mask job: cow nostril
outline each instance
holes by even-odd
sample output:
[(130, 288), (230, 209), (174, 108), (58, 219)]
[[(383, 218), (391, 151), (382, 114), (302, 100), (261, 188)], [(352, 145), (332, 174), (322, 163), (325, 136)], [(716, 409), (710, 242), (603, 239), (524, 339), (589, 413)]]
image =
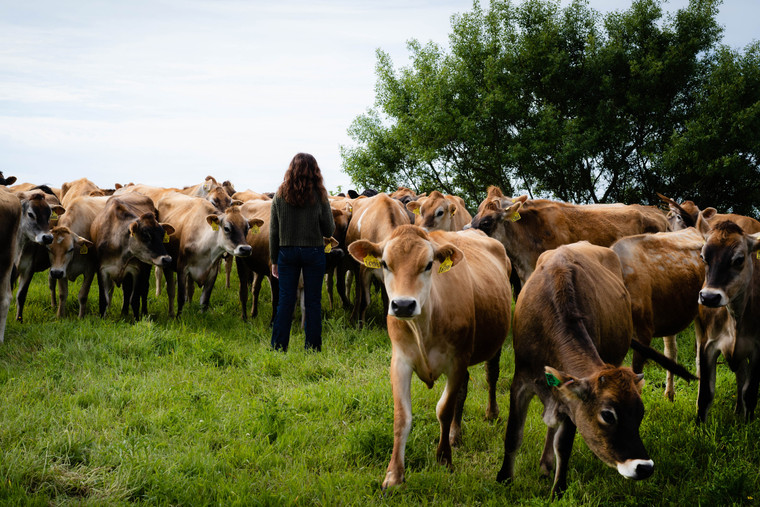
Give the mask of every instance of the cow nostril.
[(53, 240), (53, 235), (51, 234), (46, 234), (42, 236), (43, 245), (44, 244), (51, 244)]
[(59, 269), (51, 269), (50, 274), (54, 279), (58, 279), (62, 278), (63, 274), (63, 271)]
[(251, 246), (247, 245), (239, 247), (239, 255), (243, 256), (247, 256), (251, 254), (252, 250)]
[(393, 300), (391, 304), (392, 313), (398, 317), (408, 317), (412, 316), (416, 308), (416, 301), (412, 300), (405, 300)]
[(170, 256), (163, 256), (161, 260), (161, 262), (163, 266), (167, 266), (171, 263), (172, 259)]
[(712, 307), (716, 307), (720, 306), (721, 295), (713, 292), (705, 292), (703, 291), (699, 293), (699, 301), (703, 306)]

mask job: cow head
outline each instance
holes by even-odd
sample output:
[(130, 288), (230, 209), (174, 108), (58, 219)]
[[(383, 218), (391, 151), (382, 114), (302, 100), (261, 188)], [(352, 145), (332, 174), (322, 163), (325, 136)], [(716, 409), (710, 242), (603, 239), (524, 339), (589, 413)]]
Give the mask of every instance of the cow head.
[(419, 227), (411, 225), (403, 225), (396, 228), (389, 239), (381, 243), (374, 243), (367, 240), (358, 240), (349, 245), (349, 253), (358, 261), (372, 268), (382, 268), (384, 283), (389, 299), (389, 315), (402, 319), (413, 319), (420, 314), (429, 296), (433, 277), (441, 273), (444, 277), (446, 271), (460, 262), (464, 257), (463, 252), (450, 243), (438, 244), (432, 241), (428, 233)]
[(172, 260), (170, 255), (166, 251), (165, 245), (169, 240), (168, 236), (175, 232), (174, 228), (169, 224), (159, 223), (153, 213), (149, 212), (144, 214), (130, 223), (128, 228), (129, 232), (128, 250), (136, 257), (143, 262), (160, 266), (166, 266), (170, 264)]
[[(705, 243), (701, 252), (701, 257), (705, 264), (705, 281), (699, 295), (699, 303), (705, 306), (714, 308), (728, 305), (732, 301), (740, 304), (744, 301), (747, 290), (752, 282), (755, 259), (760, 251), (760, 234), (750, 235), (745, 234), (741, 228), (733, 222), (726, 220), (717, 223), (710, 229), (703, 228), (705, 235)], [(709, 208), (703, 212), (708, 213)], [(699, 220), (701, 226), (702, 217)]]
[(654, 465), (647, 452), (639, 435), (639, 429), (644, 413), (644, 407), (640, 395), (645, 382), (642, 374), (635, 374), (631, 368), (607, 366), (591, 376), (583, 378), (574, 377), (550, 367), (545, 367), (547, 380), (565, 406), (570, 417), (592, 452), (606, 464), (617, 469), (620, 474), (627, 478), (636, 479), (644, 479), (652, 475)]
[(254, 232), (263, 225), (263, 220), (256, 218), (246, 219), (241, 212), (239, 205), (230, 206), (223, 214), (212, 214), (207, 216), (206, 220), (208, 224), (217, 235), (217, 244), (228, 254), (240, 257), (245, 257), (251, 255), (252, 249), (246, 240), (249, 229), (254, 228)]
[(50, 206), (44, 193), (40, 191), (31, 191), (29, 192), (22, 192), (17, 194), (22, 207), (22, 214), (20, 226), (22, 233), (28, 240), (43, 245), (47, 245), (52, 242), (53, 236), (50, 232), (50, 221), (57, 219), (58, 215), (62, 214), (66, 211), (62, 206), (56, 205)]
[(414, 222), (428, 230), (452, 230), (452, 220), (457, 211), (457, 204), (447, 199), (444, 195), (437, 191), (433, 191), (426, 199), (413, 201), (406, 204), (407, 209), (421, 218)]
[(499, 238), (499, 231), (502, 229), (501, 224), (508, 224), (516, 222), (521, 219), (520, 211), (528, 197), (524, 195), (512, 200), (503, 197), (497, 196), (492, 197), (480, 204), (479, 211), (473, 219), (471, 223), (471, 228), (480, 229), (490, 236)]
[(93, 246), (92, 242), (76, 234), (68, 228), (64, 226), (57, 226), (52, 229), (53, 241), (47, 246), (50, 263), (50, 276), (55, 279), (66, 278), (68, 267), (72, 261), (75, 255), (86, 255)]
[(211, 189), (208, 193), (205, 198), (215, 206), (218, 210), (222, 212), (229, 208), (233, 203), (232, 199), (224, 188), (220, 186), (216, 186)]

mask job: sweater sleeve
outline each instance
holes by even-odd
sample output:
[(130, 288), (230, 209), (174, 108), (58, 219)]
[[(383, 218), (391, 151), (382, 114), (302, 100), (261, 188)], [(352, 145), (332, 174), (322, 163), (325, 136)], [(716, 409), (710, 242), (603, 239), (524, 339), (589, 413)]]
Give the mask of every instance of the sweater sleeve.
[(272, 265), (277, 263), (279, 252), (280, 239), (279, 238), (279, 220), (277, 210), (278, 199), (277, 199), (276, 195), (272, 202), (270, 214), (269, 239), (270, 257)]
[(323, 237), (331, 237), (335, 230), (335, 225), (331, 207), (328, 200), (326, 200), (321, 202), (320, 213), (320, 229)]

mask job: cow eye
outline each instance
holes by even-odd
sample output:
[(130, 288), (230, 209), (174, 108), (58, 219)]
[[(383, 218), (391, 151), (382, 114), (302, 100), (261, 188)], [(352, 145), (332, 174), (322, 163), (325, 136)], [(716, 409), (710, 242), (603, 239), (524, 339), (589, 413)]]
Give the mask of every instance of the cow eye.
[(431, 260), (427, 265), (425, 269), (425, 271), (430, 271), (432, 269), (433, 263)]
[(440, 208), (436, 213), (436, 217), (440, 217), (443, 216), (444, 213), (442, 209), (441, 211)]
[(611, 425), (615, 424), (617, 419), (614, 411), (609, 409), (603, 409), (600, 413), (601, 418), (605, 424)]
[(33, 220), (35, 220), (36, 219), (34, 213), (32, 212), (28, 212), (28, 217), (32, 219)]
[(732, 263), (733, 267), (737, 268), (741, 268), (743, 266), (745, 258), (744, 255), (740, 255), (734, 259)]

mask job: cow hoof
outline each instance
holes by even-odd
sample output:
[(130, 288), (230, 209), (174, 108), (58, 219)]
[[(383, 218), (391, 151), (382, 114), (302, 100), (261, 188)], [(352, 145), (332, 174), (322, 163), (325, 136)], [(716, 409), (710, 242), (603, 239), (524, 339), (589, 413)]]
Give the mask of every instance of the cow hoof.
[(675, 392), (673, 391), (666, 391), (665, 394), (666, 400), (667, 398), (670, 402), (674, 402)]
[(382, 490), (384, 491), (390, 488), (403, 484), (405, 479), (403, 474), (397, 474), (389, 470), (386, 475), (385, 479), (382, 485)]
[(498, 407), (494, 409), (493, 410), (489, 408), (486, 412), (486, 413), (485, 417), (487, 421), (494, 421), (498, 419), (500, 411), (499, 411)]

